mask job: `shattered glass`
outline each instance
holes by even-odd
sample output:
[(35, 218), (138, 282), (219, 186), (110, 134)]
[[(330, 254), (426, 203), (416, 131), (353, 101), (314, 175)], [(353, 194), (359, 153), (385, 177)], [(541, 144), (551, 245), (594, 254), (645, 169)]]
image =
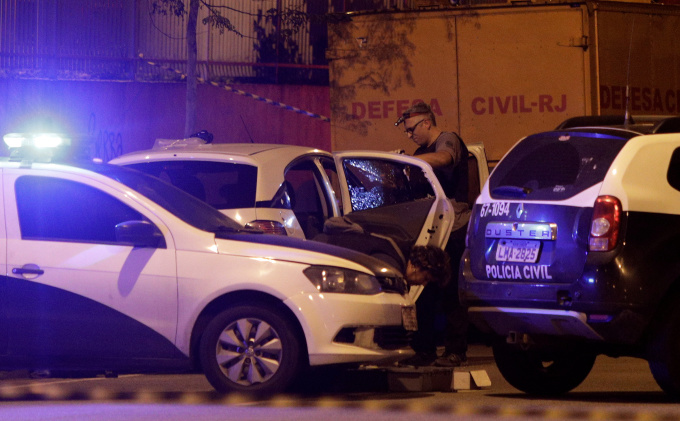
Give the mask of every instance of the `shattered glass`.
[(434, 196), (432, 187), (419, 167), (395, 162), (376, 159), (347, 159), (343, 163), (347, 178), (352, 207), (353, 211), (370, 209), (397, 204)]

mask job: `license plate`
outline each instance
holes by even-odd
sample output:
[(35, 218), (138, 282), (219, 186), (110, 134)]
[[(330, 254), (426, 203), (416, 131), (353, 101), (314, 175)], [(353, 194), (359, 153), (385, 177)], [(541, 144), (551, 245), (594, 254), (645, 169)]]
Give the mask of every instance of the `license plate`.
[(520, 240), (500, 240), (496, 252), (496, 261), (511, 262), (536, 263), (540, 247), (540, 241)]
[(409, 331), (418, 331), (418, 325), (416, 315), (416, 311), (415, 307), (409, 306), (411, 307), (402, 307), (402, 320), (404, 328)]

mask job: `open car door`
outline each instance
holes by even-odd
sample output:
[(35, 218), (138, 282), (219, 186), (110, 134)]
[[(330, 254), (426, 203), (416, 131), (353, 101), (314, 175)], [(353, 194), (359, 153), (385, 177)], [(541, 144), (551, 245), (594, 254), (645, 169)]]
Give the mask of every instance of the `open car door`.
[[(452, 205), (447, 198), (430, 165), (424, 161), (414, 157), (385, 152), (365, 151), (349, 151), (333, 153), (336, 162), (342, 198), (342, 211), (346, 218), (360, 225), (365, 230), (373, 234), (389, 237), (396, 245), (406, 259), (413, 245), (435, 245), (443, 248), (448, 240), (455, 216)], [(415, 301), (422, 288), (413, 286), (410, 294)]]

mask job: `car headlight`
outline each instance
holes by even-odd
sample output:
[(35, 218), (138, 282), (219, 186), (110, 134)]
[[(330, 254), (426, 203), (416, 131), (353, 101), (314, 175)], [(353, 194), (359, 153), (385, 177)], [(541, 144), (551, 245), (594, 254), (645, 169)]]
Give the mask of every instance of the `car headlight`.
[(371, 275), (351, 270), (334, 267), (318, 266), (310, 266), (303, 271), (308, 278), (316, 287), (320, 292), (331, 293), (338, 293), (357, 294), (372, 295), (380, 293), (382, 289), (380, 284), (376, 277)]

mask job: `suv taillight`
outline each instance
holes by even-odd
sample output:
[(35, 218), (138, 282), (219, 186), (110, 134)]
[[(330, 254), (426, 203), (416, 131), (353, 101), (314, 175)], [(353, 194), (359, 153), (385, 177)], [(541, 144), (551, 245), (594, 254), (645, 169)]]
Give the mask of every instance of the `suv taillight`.
[(594, 206), (589, 239), (589, 251), (610, 251), (616, 246), (619, 232), (621, 213), (621, 203), (616, 197), (610, 196), (601, 196), (597, 198)]
[(252, 227), (257, 228), (263, 231), (267, 234), (287, 235), (285, 228), (280, 222), (267, 220), (254, 220), (245, 225)]

